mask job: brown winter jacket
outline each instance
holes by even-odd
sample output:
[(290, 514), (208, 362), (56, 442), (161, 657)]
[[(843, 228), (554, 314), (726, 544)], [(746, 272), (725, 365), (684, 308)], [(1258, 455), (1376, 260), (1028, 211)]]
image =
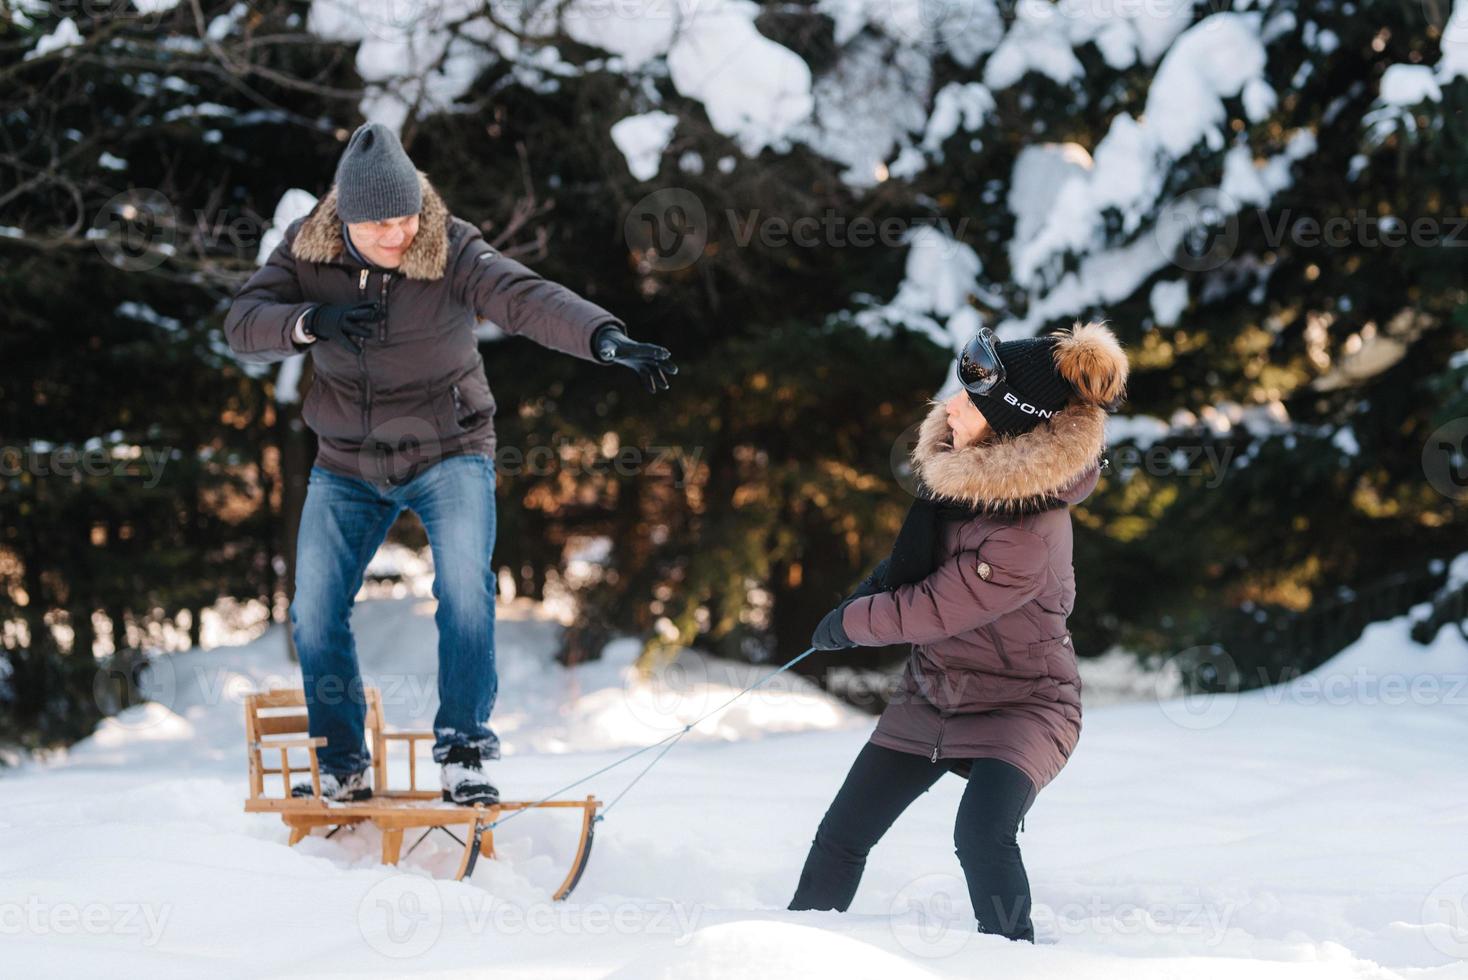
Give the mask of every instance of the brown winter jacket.
[(921, 581), (854, 600), (845, 609), (841, 623), (851, 640), (864, 647), (911, 642), (911, 654), (899, 684), (870, 739), (878, 745), (939, 760), (996, 757), (1021, 769), (1039, 790), (1059, 773), (1077, 744), (1081, 728), (1081, 684), (1066, 622), (1075, 600), (1069, 504), (1083, 500), (1097, 484), (1106, 412), (1093, 405), (1072, 405), (1027, 434), (954, 450), (944, 407), (938, 403), (924, 421), (912, 456), (917, 473), (936, 496), (986, 508), (982, 516), (939, 523), (935, 570)]
[[(616, 316), (493, 249), (473, 225), (452, 216), (426, 177), (420, 177), (424, 197), (418, 233), (395, 271), (364, 266), (346, 251), (334, 188), (306, 217), (291, 224), (269, 259), (238, 292), (223, 326), (230, 347), (241, 360), (272, 363), (309, 349), (316, 375), (301, 410), (304, 420), (319, 438), (318, 465), (382, 484), (403, 483), (442, 458), (469, 452), (495, 456), (494, 401), (473, 330), (476, 318), (491, 320), (508, 333), (523, 335), (547, 347), (593, 361), (592, 335), (605, 324), (626, 328)], [(387, 317), (359, 355), (339, 342), (319, 341), (299, 349), (291, 336), (300, 314), (319, 304), (352, 304), (376, 300), (387, 307)]]

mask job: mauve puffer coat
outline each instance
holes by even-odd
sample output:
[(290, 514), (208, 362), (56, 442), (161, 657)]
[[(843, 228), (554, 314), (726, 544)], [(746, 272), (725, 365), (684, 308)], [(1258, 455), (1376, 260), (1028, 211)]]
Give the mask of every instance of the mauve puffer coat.
[(1081, 729), (1081, 685), (1067, 620), (1077, 595), (1072, 565), (1072, 530), (1068, 506), (1085, 498), (1097, 484), (1106, 412), (1093, 405), (1072, 405), (1026, 435), (954, 450), (944, 407), (938, 403), (924, 421), (912, 456), (917, 472), (938, 497), (988, 507), (983, 516), (939, 522), (935, 570), (925, 580), (854, 600), (845, 609), (841, 623), (851, 640), (864, 647), (909, 642), (913, 648), (899, 686), (870, 739), (878, 745), (939, 760), (994, 757), (1020, 768), (1039, 791), (1061, 771), (1077, 744)]

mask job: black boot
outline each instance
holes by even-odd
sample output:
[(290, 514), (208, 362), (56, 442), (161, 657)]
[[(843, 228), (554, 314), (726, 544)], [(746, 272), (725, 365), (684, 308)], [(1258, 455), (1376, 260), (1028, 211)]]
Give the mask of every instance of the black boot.
[(462, 805), (493, 804), (499, 801), (498, 790), (484, 776), (479, 750), (469, 746), (458, 745), (450, 749), (442, 765), (442, 799)]

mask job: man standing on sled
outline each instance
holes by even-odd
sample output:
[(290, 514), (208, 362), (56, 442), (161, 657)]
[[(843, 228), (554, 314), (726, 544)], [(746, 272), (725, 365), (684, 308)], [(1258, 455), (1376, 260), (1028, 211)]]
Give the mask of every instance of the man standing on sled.
[[(301, 415), (320, 440), (299, 530), (296, 589), (290, 615), (303, 673), (311, 736), (328, 739), (320, 754), (322, 796), (337, 801), (368, 798), (364, 696), (349, 615), (367, 564), (404, 507), (421, 517), (433, 551), (439, 639), (438, 711), (433, 724), (444, 799), (467, 805), (497, 802), (498, 792), (484, 775), (482, 761), (500, 758), (498, 738), (487, 724), (497, 693), (494, 640), (495, 580), (491, 560), (496, 532), (493, 400), (473, 329), (479, 318), (559, 352), (636, 370), (652, 392), (668, 389), (667, 375), (677, 373), (666, 348), (630, 341), (621, 319), (493, 249), (473, 225), (453, 216), (389, 128), (369, 123), (355, 131), (337, 167), (335, 185), (307, 217), (292, 223), (268, 261), (237, 294), (224, 324), (229, 346), (243, 361), (272, 362), (309, 350), (316, 374)], [(311, 795), (307, 783), (295, 795)]]

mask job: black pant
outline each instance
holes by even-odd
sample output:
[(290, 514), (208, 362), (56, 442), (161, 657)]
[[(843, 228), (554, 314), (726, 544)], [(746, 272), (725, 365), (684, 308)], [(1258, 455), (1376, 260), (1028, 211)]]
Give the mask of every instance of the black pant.
[[(863, 748), (819, 826), (789, 909), (847, 910), (857, 889), (869, 852), (907, 806), (950, 769), (947, 761), (932, 763), (927, 757), (896, 751), (868, 742)], [(1013, 765), (995, 758), (972, 759), (967, 785), (959, 806), (954, 831), (955, 849), (964, 873), (980, 931), (1034, 942), (1030, 892), (1015, 833), (1037, 794), (1029, 778)]]

